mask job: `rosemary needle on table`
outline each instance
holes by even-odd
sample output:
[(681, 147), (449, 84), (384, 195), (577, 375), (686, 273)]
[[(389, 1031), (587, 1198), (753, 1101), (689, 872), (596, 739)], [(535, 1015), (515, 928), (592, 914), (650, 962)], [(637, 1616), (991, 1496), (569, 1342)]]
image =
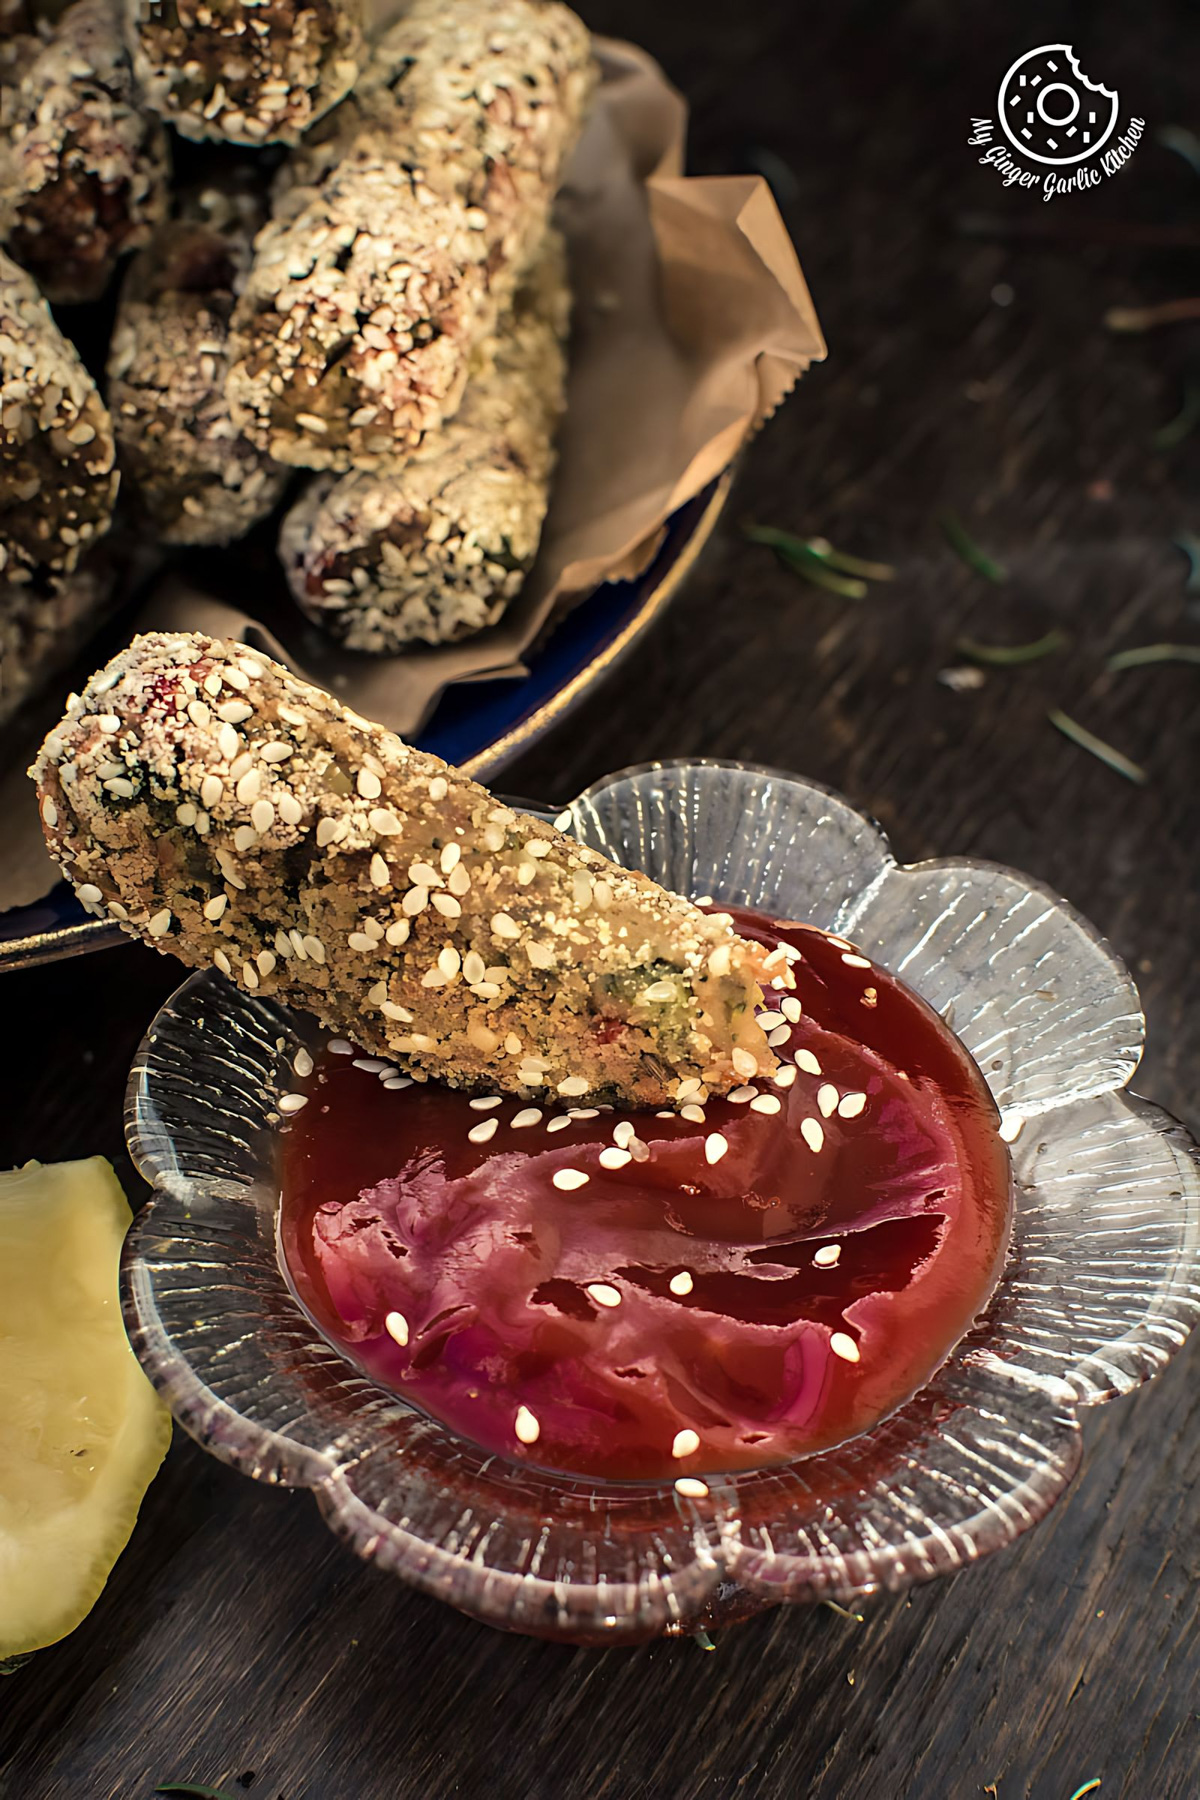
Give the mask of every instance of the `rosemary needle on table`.
[(823, 537), (805, 539), (779, 528), (749, 524), (742, 529), (748, 540), (773, 549), (781, 562), (794, 573), (814, 585), (848, 599), (861, 599), (867, 596), (867, 581), (891, 580), (896, 572), (891, 565), (858, 558), (837, 550)]
[(1008, 667), (1031, 663), (1052, 655), (1067, 646), (1069, 639), (1062, 630), (1055, 628), (1040, 638), (1023, 644), (1009, 646), (988, 644), (969, 637), (961, 637), (956, 642), (956, 650), (971, 661), (989, 666)]
[(1089, 731), (1064, 712), (1055, 708), (1047, 714), (1049, 721), (1066, 737), (1129, 781), (1139, 785), (1145, 785), (1149, 778), (1145, 770), (1112, 746)]
[(1007, 578), (1007, 571), (1003, 566), (980, 547), (956, 513), (951, 510), (944, 510), (939, 516), (939, 523), (950, 545), (967, 565), (984, 578), (996, 584), (1003, 583)]
[(1107, 659), (1106, 667), (1109, 672), (1116, 672), (1155, 664), (1174, 663), (1187, 663), (1200, 664), (1200, 645), (1157, 643), (1133, 648), (1116, 653)]

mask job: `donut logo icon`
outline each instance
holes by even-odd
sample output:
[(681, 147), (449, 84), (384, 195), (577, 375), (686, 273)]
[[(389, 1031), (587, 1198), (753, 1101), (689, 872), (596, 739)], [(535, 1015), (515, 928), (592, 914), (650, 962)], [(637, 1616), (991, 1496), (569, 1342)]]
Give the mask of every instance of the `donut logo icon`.
[(1005, 74), (998, 93), (998, 118), (1004, 134), (1021, 156), (1045, 165), (1067, 165), (1081, 162), (1101, 150), (1117, 126), (1118, 93), (1083, 75), (1070, 45), (1052, 44), (1033, 49), (1016, 60)]

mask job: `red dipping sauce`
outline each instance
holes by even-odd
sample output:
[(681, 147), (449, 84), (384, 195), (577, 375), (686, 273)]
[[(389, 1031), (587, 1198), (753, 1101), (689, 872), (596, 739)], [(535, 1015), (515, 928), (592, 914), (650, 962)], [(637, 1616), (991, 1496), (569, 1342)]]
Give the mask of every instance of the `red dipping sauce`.
[[(299, 1299), (322, 1332), (377, 1381), (485, 1450), (568, 1474), (613, 1479), (672, 1479), (786, 1463), (867, 1431), (925, 1383), (985, 1305), (999, 1276), (1010, 1230), (1012, 1178), (994, 1104), (974, 1063), (928, 1005), (846, 945), (814, 928), (736, 912), (737, 929), (766, 943), (792, 946), (795, 989), (770, 992), (765, 1012), (797, 999), (801, 1017), (768, 1023), (783, 1076), (704, 1103), (701, 1119), (591, 1109), (568, 1102), (523, 1102), (507, 1098), (486, 1110), (434, 1083), (386, 1089), (389, 1072), (325, 1051), (306, 1087), (310, 1100), (286, 1127), (280, 1224), (281, 1256)], [(569, 1170), (587, 1183), (554, 1185)]]

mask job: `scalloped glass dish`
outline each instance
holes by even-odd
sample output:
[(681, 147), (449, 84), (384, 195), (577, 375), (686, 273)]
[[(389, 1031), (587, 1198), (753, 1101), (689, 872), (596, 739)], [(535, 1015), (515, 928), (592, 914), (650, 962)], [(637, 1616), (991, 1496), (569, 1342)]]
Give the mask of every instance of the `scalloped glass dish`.
[(290, 1085), (296, 1049), (323, 1041), (315, 1022), (208, 973), (191, 976), (156, 1017), (131, 1071), (126, 1115), (130, 1152), (155, 1191), (126, 1244), (125, 1317), (138, 1355), (181, 1424), (215, 1455), (256, 1479), (311, 1489), (330, 1527), (359, 1554), (487, 1623), (576, 1642), (628, 1641), (725, 1623), (766, 1606), (902, 1589), (999, 1549), (1039, 1520), (1071, 1481), (1082, 1451), (1077, 1409), (1125, 1394), (1165, 1366), (1200, 1314), (1200, 1165), (1195, 1144), (1169, 1115), (1124, 1091), (1141, 1055), (1144, 1023), (1132, 979), (1090, 926), (1048, 891), (1003, 867), (964, 860), (899, 866), (876, 826), (823, 788), (769, 770), (722, 762), (681, 762), (625, 771), (588, 790), (571, 808), (574, 835), (669, 887), (808, 921), (852, 939), (940, 1011), (975, 1058), (1000, 1108), (1013, 1160), (1016, 1198), (1012, 1248), (990, 1307), (923, 1390), (866, 1436), (786, 1467), (710, 1478), (707, 1499), (685, 1499), (670, 1485), (572, 1481), (489, 1456), (370, 1382), (322, 1338), (295, 1302), (276, 1255), (279, 1119), (272, 1102)]

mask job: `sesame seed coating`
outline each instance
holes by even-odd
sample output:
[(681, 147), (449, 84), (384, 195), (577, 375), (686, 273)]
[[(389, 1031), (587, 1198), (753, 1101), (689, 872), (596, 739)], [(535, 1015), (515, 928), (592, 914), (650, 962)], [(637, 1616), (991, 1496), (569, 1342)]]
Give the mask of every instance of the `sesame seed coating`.
[(292, 143), (350, 90), (363, 60), (363, 0), (124, 0), (135, 71), (147, 104), (189, 139), (220, 139), (239, 144)]
[(152, 225), (165, 215), (168, 151), (165, 130), (138, 105), (129, 56), (122, 38), (116, 0), (76, 0), (19, 59), (19, 80), (10, 71), (0, 117), (6, 142), (0, 157), (0, 232), (12, 257), (34, 274), (43, 293), (55, 304), (91, 301), (104, 291), (119, 256), (143, 243)]
[(19, 585), (73, 570), (84, 548), (109, 528), (118, 483), (111, 419), (74, 347), (64, 338), (31, 277), (0, 252), (0, 582)]
[[(215, 966), (238, 982), (299, 1005), (373, 1054), (404, 1062), (406, 1074), (539, 1098), (567, 1088), (650, 1106), (666, 1103), (684, 1078), (724, 1092), (745, 1058), (765, 1077), (776, 1064), (753, 1014), (761, 998), (764, 951), (734, 935), (728, 924), (510, 807), (433, 756), (415, 750), (257, 653), (195, 633), (140, 636), (95, 677), (47, 738), (33, 768), (48, 845), (71, 880), (96, 888), (125, 929), (196, 967)], [(467, 881), (455, 919), (425, 904), (421, 873), (441, 882), (440, 852), (454, 841)], [(237, 728), (194, 713), (231, 680), (253, 713)], [(260, 834), (235, 790), (246, 768), (256, 768), (275, 817)], [(675, 1004), (644, 1003), (643, 990), (662, 979), (676, 984)], [(380, 800), (363, 800), (354, 778), (365, 767), (381, 780)], [(281, 740), (294, 746), (286, 762), (265, 762), (260, 752)], [(297, 824), (285, 823), (279, 802), (286, 791), (301, 809)], [(369, 872), (375, 856), (383, 861), (389, 885), (377, 887)], [(220, 796), (201, 806), (201, 789), (218, 779)], [(228, 903), (215, 919), (209, 902), (222, 893)], [(534, 880), (517, 880), (525, 861), (534, 863)], [(348, 940), (371, 937), (373, 953)], [(379, 834), (381, 814), (396, 828)], [(262, 974), (264, 949), (276, 960)]]
[(133, 261), (124, 279), (108, 360), (108, 389), (121, 465), (156, 536), (171, 544), (225, 544), (242, 535), (271, 510), (291, 473), (253, 446), (233, 423), (226, 398), (229, 323), (236, 291), (249, 268), (252, 239), (265, 215), (265, 203), (247, 181), (230, 180), (182, 197), (179, 217), (161, 225)]
[(380, 468), (414, 447), (460, 406), (472, 354), (491, 331), (542, 236), (565, 158), (576, 140), (593, 81), (588, 33), (573, 13), (553, 0), (419, 0), (380, 40), (354, 93), (281, 170), (272, 220), (256, 241), (253, 265), (234, 317), (235, 351), (229, 385), (236, 418), (277, 459), (316, 469)]
[(518, 592), (537, 552), (553, 465), (553, 434), (563, 407), (569, 299), (562, 239), (552, 230), (499, 329), (485, 350), (455, 418), (433, 434), (396, 471), (316, 477), (287, 516), (279, 539), (283, 565), (297, 602), (313, 620), (354, 650), (388, 655), (415, 641), (453, 642), (494, 623)]

